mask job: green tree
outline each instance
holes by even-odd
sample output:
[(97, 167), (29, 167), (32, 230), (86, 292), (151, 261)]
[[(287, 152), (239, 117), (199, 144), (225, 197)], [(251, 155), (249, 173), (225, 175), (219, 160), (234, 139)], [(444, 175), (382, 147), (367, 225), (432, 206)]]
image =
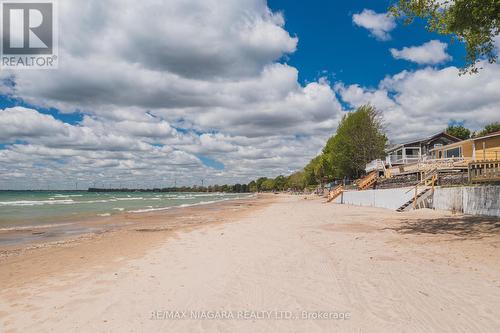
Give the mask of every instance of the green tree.
[(381, 114), (372, 106), (366, 105), (344, 116), (339, 125), (336, 134), (329, 139), (323, 151), (325, 164), (330, 167), (330, 173), (337, 178), (358, 178), (363, 174), (366, 164), (372, 160), (385, 157), (384, 149), (387, 142), (387, 138), (383, 131)]
[(303, 171), (299, 171), (292, 174), (288, 177), (287, 178), (285, 187), (288, 189), (297, 190), (303, 190), (306, 185)]
[(317, 181), (314, 172), (314, 161), (316, 160), (312, 159), (304, 168), (304, 180), (306, 185), (313, 185), (317, 184)]
[(260, 177), (262, 178), (258, 178), (256, 182), (257, 191), (262, 191), (262, 185), (267, 179), (267, 177)]
[(327, 170), (327, 166), (325, 157), (322, 153), (312, 160), (312, 169), (313, 175), (316, 181), (316, 183), (322, 183), (323, 178), (327, 175), (328, 171)]
[(248, 191), (251, 192), (255, 192), (259, 191), (257, 189), (257, 183), (255, 181), (251, 181), (248, 185)]
[(328, 175), (328, 165), (326, 162), (325, 156), (322, 153), (311, 160), (308, 164), (304, 169), (306, 184), (309, 185), (316, 185), (321, 183), (323, 178)]
[(286, 179), (285, 176), (281, 175), (280, 175), (274, 179), (274, 189), (278, 191), (283, 191), (285, 187), (286, 183)]
[(274, 181), (273, 179), (267, 179), (267, 178), (262, 182), (260, 190), (263, 191), (270, 191), (274, 190), (275, 186)]
[(410, 24), (417, 17), (421, 18), (427, 21), (427, 29), (431, 32), (436, 32), (443, 35), (448, 35), (452, 37), (452, 40), (457, 39), (465, 43), (466, 51), (465, 66), (461, 69), (461, 73), (478, 73), (477, 62), (486, 57), (491, 64), (497, 62), (497, 56), (494, 39), (500, 32), (500, 0), (399, 0), (397, 5), (392, 7), (390, 10), (395, 17), (403, 17), (406, 24)]
[(453, 126), (449, 126), (446, 130), (446, 133), (460, 139), (465, 140), (469, 139), (471, 136), (471, 131), (463, 126), (462, 125), (458, 126), (452, 125)]
[(495, 132), (500, 131), (500, 122), (494, 122), (485, 126), (485, 127), (482, 131), (478, 133), (478, 136), (481, 136), (489, 134)]

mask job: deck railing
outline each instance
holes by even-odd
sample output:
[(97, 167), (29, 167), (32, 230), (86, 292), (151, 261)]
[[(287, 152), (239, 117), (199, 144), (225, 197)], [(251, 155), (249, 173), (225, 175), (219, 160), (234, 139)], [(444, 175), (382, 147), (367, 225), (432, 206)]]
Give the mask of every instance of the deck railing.
[[(398, 175), (418, 173), (427, 173), (434, 169), (441, 171), (457, 170), (468, 171), (470, 181), (473, 182), (500, 180), (500, 173), (499, 169), (500, 159), (479, 161), (472, 158), (456, 157), (435, 159), (424, 155), (422, 158), (412, 158), (406, 160), (409, 162), (413, 159), (416, 159), (413, 162), (391, 167), (387, 165), (381, 160), (375, 160), (367, 164), (365, 169), (367, 173), (374, 171), (384, 171), (387, 178)], [(397, 161), (391, 158), (397, 156), (391, 156), (390, 160)]]
[(376, 159), (378, 160), (374, 160), (367, 164), (366, 165), (365, 171), (368, 173), (372, 172), (373, 171), (380, 171), (385, 170), (385, 166), (384, 162), (380, 159)]
[(468, 168), (468, 173), (469, 181), (473, 183), (476, 182), (483, 182), (500, 181), (500, 160), (492, 160), (490, 161), (477, 161), (469, 163)]
[(390, 155), (386, 157), (386, 163), (391, 165), (394, 164), (407, 164), (417, 162), (421, 160), (423, 156), (417, 155), (404, 155), (406, 156), (400, 155)]

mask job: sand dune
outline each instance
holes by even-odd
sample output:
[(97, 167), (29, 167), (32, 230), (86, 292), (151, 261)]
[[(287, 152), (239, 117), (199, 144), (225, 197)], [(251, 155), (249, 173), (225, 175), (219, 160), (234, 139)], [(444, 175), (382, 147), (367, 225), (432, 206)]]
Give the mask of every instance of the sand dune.
[[(280, 196), (246, 214), (236, 214), (235, 218), (226, 217), (227, 223), (217, 223), (164, 235), (136, 257), (106, 257), (105, 261), (83, 270), (68, 270), (63, 273), (3, 289), (0, 295), (1, 332), (315, 332), (500, 332), (500, 241), (499, 220), (478, 220), (472, 225), (462, 218), (432, 211), (401, 213), (380, 209), (325, 204), (320, 200), (305, 200), (301, 197)], [(2, 263), (2, 269), (10, 268), (13, 263)], [(22, 257), (16, 263), (22, 265)]]

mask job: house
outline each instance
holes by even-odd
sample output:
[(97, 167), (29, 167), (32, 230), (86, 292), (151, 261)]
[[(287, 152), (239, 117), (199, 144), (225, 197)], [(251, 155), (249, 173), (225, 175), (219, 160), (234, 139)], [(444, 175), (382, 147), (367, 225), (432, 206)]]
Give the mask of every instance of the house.
[(483, 136), (457, 142), (431, 149), (430, 153), (432, 159), (440, 160), (447, 159), (462, 159), (472, 161), (498, 161), (500, 158), (500, 131), (492, 133)]
[(390, 146), (385, 150), (386, 154), (385, 161), (379, 160), (374, 160), (366, 165), (366, 172), (369, 173), (376, 170), (380, 172), (384, 171), (388, 167), (399, 166), (419, 162), (430, 158), (430, 151), (433, 149), (455, 143), (461, 140), (444, 132), (440, 132), (427, 137), (406, 142)]
[(430, 157), (430, 151), (437, 148), (458, 142), (461, 140), (444, 132), (440, 132), (425, 138), (414, 140), (408, 142), (395, 145), (385, 150), (387, 155), (385, 161), (386, 165), (390, 166), (413, 163), (421, 161)]

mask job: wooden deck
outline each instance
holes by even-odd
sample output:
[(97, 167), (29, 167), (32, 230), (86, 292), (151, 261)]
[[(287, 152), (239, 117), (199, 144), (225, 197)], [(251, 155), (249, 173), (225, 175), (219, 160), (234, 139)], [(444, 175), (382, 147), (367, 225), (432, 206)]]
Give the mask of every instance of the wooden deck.
[(427, 173), (433, 170), (444, 171), (452, 171), (456, 170), (463, 171), (467, 171), (470, 160), (462, 158), (452, 158), (448, 159), (439, 159), (422, 161), (415, 163), (397, 166), (390, 167), (388, 170), (388, 174), (392, 176), (405, 175), (419, 173)]

